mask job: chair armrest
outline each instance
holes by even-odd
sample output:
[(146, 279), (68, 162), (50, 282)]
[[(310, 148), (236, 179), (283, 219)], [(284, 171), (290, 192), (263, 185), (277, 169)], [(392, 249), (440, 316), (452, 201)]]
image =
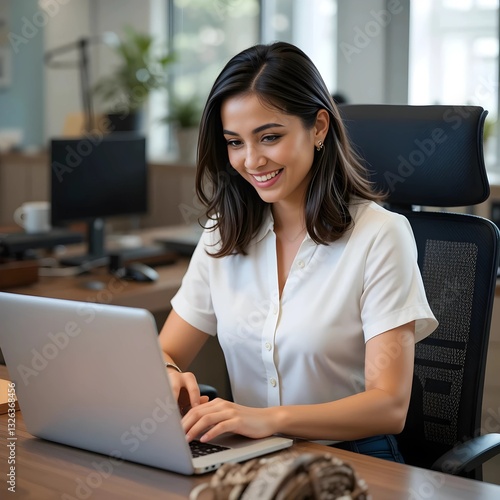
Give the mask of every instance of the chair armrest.
[(213, 387), (209, 385), (205, 384), (199, 384), (200, 393), (203, 397), (203, 395), (208, 396), (209, 400), (212, 400), (218, 397), (218, 395), (217, 390)]
[(469, 472), (475, 469), (491, 458), (500, 453), (500, 434), (496, 433), (491, 433), (485, 435), (476, 437), (458, 445), (435, 461), (431, 468), (434, 470), (454, 475), (458, 475), (464, 472)]

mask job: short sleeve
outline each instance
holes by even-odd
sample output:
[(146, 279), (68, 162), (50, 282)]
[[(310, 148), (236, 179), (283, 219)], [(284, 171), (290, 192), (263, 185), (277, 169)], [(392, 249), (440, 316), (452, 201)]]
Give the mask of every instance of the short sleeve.
[(212, 301), (210, 281), (210, 260), (213, 259), (206, 251), (212, 233), (205, 230), (192, 256), (186, 273), (182, 281), (180, 288), (171, 301), (172, 307), (180, 317), (196, 328), (212, 336), (216, 335), (217, 331), (217, 322), (213, 307)]
[(401, 215), (392, 213), (381, 226), (368, 251), (364, 279), (364, 287), (361, 299), (361, 308), (364, 333), (366, 341), (379, 334), (415, 320), (415, 342), (421, 340), (434, 331), (438, 323), (428, 303), (421, 275), (417, 261), (417, 251), (412, 229), (407, 219)]

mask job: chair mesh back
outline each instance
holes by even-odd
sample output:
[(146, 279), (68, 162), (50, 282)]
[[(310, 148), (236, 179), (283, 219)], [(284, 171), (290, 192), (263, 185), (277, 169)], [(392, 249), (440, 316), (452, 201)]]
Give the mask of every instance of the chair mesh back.
[(426, 244), (425, 257), (422, 275), (429, 303), (434, 313), (439, 320), (439, 326), (431, 336), (416, 345), (415, 370), (424, 390), (423, 395), (424, 429), (426, 441), (451, 445), (456, 443), (458, 432), (458, 419), (471, 320), (478, 248), (474, 243), (448, 241), (428, 240)]
[[(416, 345), (413, 391), (405, 429), (397, 438), (403, 455), (408, 463), (429, 469), (437, 459), (456, 444), (480, 432), (482, 397), (492, 307), (498, 262), (498, 228), (489, 221), (472, 215), (429, 212), (404, 213), (409, 219), (416, 239), (419, 256), (419, 264), (429, 304), (439, 322), (438, 328), (428, 337)], [(474, 471), (468, 477), (478, 477), (481, 471)]]

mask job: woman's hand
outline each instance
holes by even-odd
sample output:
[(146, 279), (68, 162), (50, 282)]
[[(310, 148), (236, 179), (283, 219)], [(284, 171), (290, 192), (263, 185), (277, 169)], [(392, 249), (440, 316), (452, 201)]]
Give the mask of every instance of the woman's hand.
[(218, 398), (203, 405), (193, 406), (183, 418), (182, 423), (188, 442), (202, 434), (200, 441), (209, 441), (223, 433), (230, 432), (246, 436), (250, 438), (261, 438), (273, 435), (277, 432), (276, 427), (275, 408), (253, 408), (243, 406)]
[(191, 408), (208, 402), (208, 396), (201, 396), (198, 384), (195, 375), (190, 372), (186, 372), (180, 373), (172, 368), (167, 368), (167, 372), (169, 376), (171, 388), (178, 402), (180, 410), (183, 415)]

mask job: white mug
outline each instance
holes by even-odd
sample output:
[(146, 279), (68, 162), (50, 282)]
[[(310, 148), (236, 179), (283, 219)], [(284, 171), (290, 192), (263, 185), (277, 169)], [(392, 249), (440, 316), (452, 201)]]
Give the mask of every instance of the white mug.
[(46, 201), (37, 201), (33, 202), (26, 202), (21, 206), (15, 210), (13, 218), (16, 223), (22, 227), (28, 233), (40, 233), (49, 231), (51, 229), (50, 214), (50, 203)]

